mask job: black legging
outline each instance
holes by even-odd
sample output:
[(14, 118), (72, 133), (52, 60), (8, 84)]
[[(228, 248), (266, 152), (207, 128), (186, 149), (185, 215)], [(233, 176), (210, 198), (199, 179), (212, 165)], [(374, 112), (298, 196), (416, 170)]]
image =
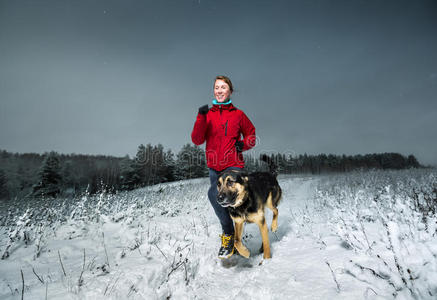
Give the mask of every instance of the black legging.
[[(208, 197), (215, 212), (221, 223), (222, 229), (225, 234), (234, 234), (234, 227), (233, 222), (229, 214), (227, 207), (223, 207), (217, 203), (217, 197), (218, 192), (217, 187), (217, 183), (218, 175), (224, 171), (218, 172), (210, 168), (209, 171), (211, 186), (208, 191)], [(224, 170), (241, 170), (241, 168), (235, 167), (230, 167)]]

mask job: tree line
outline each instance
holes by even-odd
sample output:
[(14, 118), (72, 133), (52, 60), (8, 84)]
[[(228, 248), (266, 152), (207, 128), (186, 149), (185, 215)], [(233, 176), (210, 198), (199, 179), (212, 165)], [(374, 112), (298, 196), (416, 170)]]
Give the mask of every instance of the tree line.
[[(92, 194), (105, 191), (114, 193), (118, 191), (129, 190), (165, 182), (202, 177), (208, 176), (204, 150), (197, 146), (190, 144), (185, 144), (176, 155), (170, 150), (165, 150), (162, 145), (141, 144), (133, 158), (96, 155), (68, 154), (59, 154), (54, 151), (42, 154), (30, 153), (22, 154), (0, 151), (0, 199), (9, 199), (27, 197), (77, 196), (86, 193)], [(349, 156), (328, 154), (310, 155), (305, 154), (295, 156), (277, 153), (269, 155), (278, 167), (280, 173), (286, 174), (303, 173), (319, 174), (333, 172), (346, 172), (358, 169), (398, 169), (422, 167), (413, 155), (406, 157), (397, 153), (370, 154)], [(250, 172), (258, 170), (265, 170), (266, 166), (255, 155), (245, 155), (246, 164), (245, 169)]]
[(98, 155), (68, 154), (59, 154), (53, 151), (42, 154), (32, 153), (19, 154), (0, 150), (0, 199), (12, 199), (16, 197), (37, 197), (74, 196), (85, 193), (94, 194), (102, 191), (113, 192), (138, 188), (159, 183), (185, 179), (203, 177), (207, 175), (207, 171), (204, 151), (198, 146), (187, 144), (175, 155), (171, 150), (165, 150), (162, 145), (141, 144), (138, 148), (135, 156), (131, 158), (127, 155), (123, 157), (118, 157)]
[(301, 173), (319, 174), (323, 173), (342, 172), (347, 172), (359, 169), (365, 170), (374, 169), (399, 169), (418, 168), (423, 167), (418, 161), (414, 155), (404, 156), (398, 153), (380, 153), (361, 155), (335, 155), (331, 154), (307, 155), (288, 156), (279, 153), (277, 154), (271, 154), (271, 158), (277, 165), (280, 173), (286, 174)]

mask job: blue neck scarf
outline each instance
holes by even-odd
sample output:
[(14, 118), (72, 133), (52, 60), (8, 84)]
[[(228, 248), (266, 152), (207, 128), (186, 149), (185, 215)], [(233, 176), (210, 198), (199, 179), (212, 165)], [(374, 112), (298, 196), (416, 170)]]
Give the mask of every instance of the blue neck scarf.
[(232, 103), (231, 99), (230, 99), (226, 102), (219, 102), (215, 99), (213, 99), (212, 103), (215, 105), (227, 105)]

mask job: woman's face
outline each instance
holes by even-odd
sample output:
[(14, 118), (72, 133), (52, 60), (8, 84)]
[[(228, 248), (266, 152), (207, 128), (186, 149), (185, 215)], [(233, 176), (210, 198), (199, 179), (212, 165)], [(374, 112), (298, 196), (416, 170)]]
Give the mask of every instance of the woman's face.
[(217, 102), (227, 102), (230, 97), (232, 93), (228, 84), (224, 81), (219, 79), (220, 80), (216, 80), (214, 86), (214, 95)]

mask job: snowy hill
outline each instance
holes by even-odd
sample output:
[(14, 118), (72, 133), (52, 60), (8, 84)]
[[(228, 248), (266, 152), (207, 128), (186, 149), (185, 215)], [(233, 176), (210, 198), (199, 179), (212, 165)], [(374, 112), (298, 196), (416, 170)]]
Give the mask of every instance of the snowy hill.
[[(314, 177), (308, 176), (280, 177), (279, 182), (283, 190), (283, 198), (279, 208), (279, 227), (276, 234), (269, 232), (273, 259), (263, 261), (260, 251), (261, 239), (257, 225), (251, 224), (245, 225), (244, 242), (251, 252), (251, 257), (246, 259), (237, 255), (222, 261), (217, 258), (220, 227), (207, 198), (208, 178), (154, 186), (116, 195), (100, 195), (93, 197), (84, 197), (77, 202), (57, 199), (55, 203), (48, 201), (15, 207), (3, 213), (0, 231), (0, 249), (4, 259), (0, 261), (0, 299), (20, 299), (24, 289), (24, 299), (267, 299), (424, 299), (435, 299), (437, 292), (437, 251), (435, 205), (433, 210), (432, 201), (436, 201), (437, 177), (435, 170), (413, 170), (409, 171), (373, 172)], [(268, 225), (271, 223), (271, 212), (266, 209)]]

